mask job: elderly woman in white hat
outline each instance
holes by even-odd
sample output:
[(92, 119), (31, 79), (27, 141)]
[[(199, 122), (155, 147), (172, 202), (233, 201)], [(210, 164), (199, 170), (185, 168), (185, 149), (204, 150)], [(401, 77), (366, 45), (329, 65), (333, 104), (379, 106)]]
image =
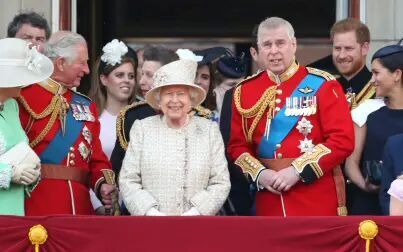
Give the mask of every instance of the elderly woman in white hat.
[(201, 104), (205, 98), (205, 91), (194, 83), (197, 66), (197, 58), (191, 51), (181, 49), (177, 52), (181, 59), (162, 66), (154, 75), (154, 87), (146, 95), (146, 101), (155, 109), (160, 110), (162, 114), (135, 121), (130, 133), (130, 141), (120, 174), (119, 183), (124, 202), (131, 214), (136, 215), (160, 216), (167, 215), (185, 216), (192, 215), (215, 215), (219, 210), (227, 198), (230, 187), (229, 176), (222, 138), (217, 124), (207, 119), (195, 116), (190, 116), (189, 112), (193, 107)]
[(48, 58), (37, 52), (35, 47), (30, 48), (29, 44), (23, 40), (14, 38), (0, 39), (0, 214), (11, 215), (24, 215), (24, 192), (30, 193), (35, 185), (40, 173), (40, 161), (36, 154), (28, 145), (28, 139), (20, 124), (18, 107), (17, 103), (13, 98), (19, 97), (21, 87), (44, 80), (50, 76), (53, 71), (53, 64)]

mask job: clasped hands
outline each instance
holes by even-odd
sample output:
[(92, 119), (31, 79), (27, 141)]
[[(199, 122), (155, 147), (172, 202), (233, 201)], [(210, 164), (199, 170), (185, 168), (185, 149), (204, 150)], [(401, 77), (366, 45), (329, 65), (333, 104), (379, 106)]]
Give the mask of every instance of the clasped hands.
[(32, 162), (23, 162), (21, 163), (13, 166), (12, 182), (18, 184), (25, 185), (29, 185), (35, 182), (38, 178), (40, 174), (40, 163)]
[(290, 166), (286, 168), (279, 171), (275, 171), (270, 169), (266, 169), (261, 172), (258, 178), (258, 184), (266, 189), (271, 192), (276, 194), (280, 194), (281, 192), (285, 192), (291, 189), (300, 179), (294, 167)]
[(112, 211), (114, 210), (113, 207), (117, 198), (113, 197), (113, 193), (118, 191), (115, 185), (111, 185), (105, 183), (101, 185), (100, 189), (100, 193), (101, 199), (103, 203), (106, 210), (108, 211)]

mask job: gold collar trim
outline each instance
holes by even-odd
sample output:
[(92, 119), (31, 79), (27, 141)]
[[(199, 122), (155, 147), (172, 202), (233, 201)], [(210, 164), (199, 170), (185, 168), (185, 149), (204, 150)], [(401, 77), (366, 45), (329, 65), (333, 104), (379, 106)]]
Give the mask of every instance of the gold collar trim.
[(289, 79), (297, 72), (299, 68), (299, 65), (295, 60), (287, 69), (285, 72), (279, 75), (276, 75), (272, 72), (268, 70), (267, 70), (269, 78), (274, 82), (277, 84), (280, 84), (285, 81)]
[(39, 85), (46, 89), (48, 91), (54, 94), (64, 94), (67, 89), (61, 84), (58, 82), (50, 78), (48, 78), (48, 79), (39, 83)]

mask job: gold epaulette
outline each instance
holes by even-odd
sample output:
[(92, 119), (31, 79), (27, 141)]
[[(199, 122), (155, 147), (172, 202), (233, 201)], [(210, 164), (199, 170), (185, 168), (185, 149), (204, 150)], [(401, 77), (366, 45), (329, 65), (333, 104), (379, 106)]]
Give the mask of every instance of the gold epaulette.
[(89, 97), (79, 92), (72, 89), (70, 89), (72, 92), (85, 98), (89, 100), (90, 101), (91, 101), (93, 100)]
[(116, 129), (117, 135), (119, 142), (120, 146), (126, 151), (128, 146), (128, 142), (125, 135), (124, 129), (125, 119), (126, 113), (130, 110), (140, 106), (143, 105), (148, 104), (144, 101), (138, 101), (140, 102), (135, 102), (131, 104), (126, 106), (119, 112), (116, 122)]
[(327, 80), (327, 81), (331, 80), (335, 80), (336, 78), (331, 74), (325, 71), (314, 68), (308, 67), (306, 67), (309, 73), (312, 74), (319, 76)]
[(259, 70), (254, 74), (252, 75), (247, 77), (241, 81), (235, 86), (237, 86), (241, 85), (248, 81), (258, 77), (260, 74), (264, 72), (263, 70)]
[(214, 114), (211, 110), (200, 105), (197, 106), (193, 108), (197, 114), (198, 116), (203, 117), (207, 119), (209, 119), (213, 118)]

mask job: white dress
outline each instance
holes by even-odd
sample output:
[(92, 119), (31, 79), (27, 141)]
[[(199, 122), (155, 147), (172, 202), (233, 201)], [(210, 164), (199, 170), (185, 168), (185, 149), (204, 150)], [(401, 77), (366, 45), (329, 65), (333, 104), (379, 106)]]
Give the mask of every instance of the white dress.
[(119, 179), (119, 183), (124, 202), (131, 215), (145, 215), (147, 211), (154, 207), (161, 212), (167, 215), (180, 215), (193, 207), (202, 215), (215, 215), (224, 203), (228, 195), (230, 188), (229, 174), (225, 157), (223, 141), (217, 123), (197, 116), (191, 117), (188, 125), (182, 129), (175, 129), (168, 127), (164, 117), (159, 115), (135, 121), (130, 132), (130, 142), (123, 163)]
[(107, 156), (110, 161), (110, 159), (111, 155), (115, 145), (116, 139), (116, 124), (117, 116), (115, 116), (111, 114), (106, 110), (104, 110), (100, 116), (99, 119), (101, 127), (100, 132), (100, 139), (103, 151)]

